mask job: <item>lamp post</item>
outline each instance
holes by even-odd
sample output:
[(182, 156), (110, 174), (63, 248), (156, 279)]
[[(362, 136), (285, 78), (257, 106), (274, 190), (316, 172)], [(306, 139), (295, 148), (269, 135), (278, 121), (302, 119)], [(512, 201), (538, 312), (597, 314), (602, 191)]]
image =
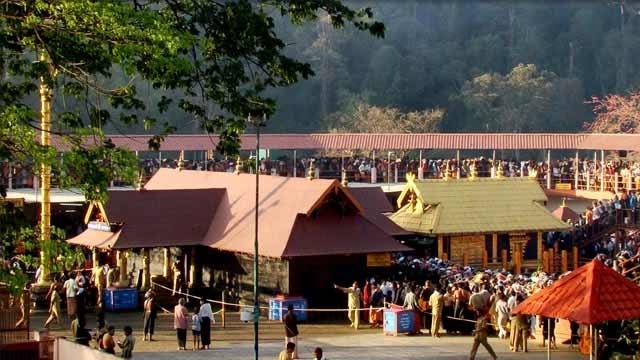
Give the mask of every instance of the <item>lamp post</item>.
[(254, 260), (253, 264), (254, 300), (254, 359), (259, 360), (259, 302), (259, 263), (258, 259), (259, 255), (259, 180), (260, 176), (259, 163), (260, 159), (259, 155), (260, 147), (260, 128), (266, 125), (266, 114), (264, 114), (262, 119), (257, 118), (253, 120), (249, 114), (248, 121), (256, 128), (256, 145), (255, 168), (255, 203), (254, 236)]

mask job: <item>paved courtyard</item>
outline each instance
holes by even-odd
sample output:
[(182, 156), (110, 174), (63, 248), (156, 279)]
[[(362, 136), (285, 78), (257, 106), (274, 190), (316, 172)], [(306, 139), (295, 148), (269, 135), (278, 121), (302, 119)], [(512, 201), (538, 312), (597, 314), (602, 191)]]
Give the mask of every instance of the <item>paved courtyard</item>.
[[(382, 359), (468, 359), (472, 341), (470, 336), (443, 335), (439, 340), (426, 336), (384, 336), (381, 329), (370, 329), (364, 325), (358, 332), (349, 328), (346, 319), (344, 323), (314, 324), (300, 324), (299, 355), (301, 359), (310, 359), (314, 348), (318, 346), (323, 348), (328, 359), (354, 360), (369, 359), (373, 360)], [(143, 342), (141, 330), (142, 322), (142, 313), (107, 314), (106, 321), (117, 328), (116, 337), (121, 336), (121, 330), (124, 325), (132, 325), (137, 341), (134, 353), (134, 359), (150, 360), (155, 359), (161, 360), (234, 359), (253, 359), (253, 325), (249, 323), (240, 323), (238, 313), (230, 313), (227, 318), (226, 328), (222, 328), (219, 316), (212, 330), (212, 349), (200, 351), (178, 351), (172, 315), (165, 313), (159, 315), (153, 342)], [(281, 322), (263, 320), (260, 324), (260, 359), (275, 359), (284, 346), (284, 332)], [(539, 346), (540, 340), (529, 341), (529, 353), (515, 353), (508, 351), (508, 341), (490, 337), (490, 342), (501, 359), (529, 360), (546, 359), (546, 349)], [(560, 345), (560, 349), (552, 351), (551, 358), (563, 360), (589, 358), (564, 345)], [(44, 314), (33, 314), (31, 329), (36, 329), (44, 322)], [(561, 322), (557, 329), (558, 342), (568, 338), (568, 334)], [(52, 329), (52, 335), (69, 336), (70, 332), (66, 326)], [(485, 349), (481, 347), (478, 353), (477, 359), (491, 359)], [(88, 326), (95, 326), (95, 315), (87, 315)], [(191, 336), (189, 332), (188, 347), (192, 349)]]
[[(299, 343), (301, 359), (310, 359), (315, 346), (319, 346), (323, 348), (328, 359), (354, 360), (369, 359), (373, 360), (382, 359), (461, 359), (468, 359), (471, 342), (471, 337), (443, 337), (439, 339), (432, 339), (431, 337), (385, 336), (380, 333), (368, 333), (327, 337), (311, 338), (300, 337)], [(135, 358), (140, 359), (202, 359), (219, 358), (224, 359), (253, 359), (253, 343), (245, 342), (226, 344), (207, 351), (155, 352), (137, 352)], [(546, 351), (533, 343), (529, 353), (517, 353), (509, 352), (506, 342), (498, 339), (492, 339), (492, 344), (500, 359), (546, 359)], [(283, 343), (276, 341), (269, 341), (260, 343), (260, 359), (277, 359), (277, 355), (283, 349)], [(585, 359), (586, 357), (564, 347), (563, 350), (553, 351), (552, 359)], [(491, 359), (482, 347), (478, 353), (477, 359)]]

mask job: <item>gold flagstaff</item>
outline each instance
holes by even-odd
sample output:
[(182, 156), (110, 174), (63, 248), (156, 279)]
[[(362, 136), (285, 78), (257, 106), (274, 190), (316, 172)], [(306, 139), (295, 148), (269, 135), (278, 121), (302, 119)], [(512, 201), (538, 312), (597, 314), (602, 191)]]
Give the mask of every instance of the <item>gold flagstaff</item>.
[[(50, 240), (51, 228), (50, 184), (51, 178), (51, 166), (42, 160), (40, 168), (41, 207), (40, 220), (40, 240), (44, 243), (41, 245), (40, 258), (42, 266), (42, 271), (38, 281), (39, 284), (44, 284), (49, 279), (50, 273), (49, 265), (45, 258), (45, 253), (43, 249), (45, 242)], [(41, 145), (46, 147), (51, 145), (50, 130), (51, 132), (51, 109), (52, 91), (46, 80), (42, 76), (40, 79), (40, 92), (41, 118), (40, 116)], [(48, 64), (48, 58), (45, 51), (41, 51), (39, 57), (40, 61)]]

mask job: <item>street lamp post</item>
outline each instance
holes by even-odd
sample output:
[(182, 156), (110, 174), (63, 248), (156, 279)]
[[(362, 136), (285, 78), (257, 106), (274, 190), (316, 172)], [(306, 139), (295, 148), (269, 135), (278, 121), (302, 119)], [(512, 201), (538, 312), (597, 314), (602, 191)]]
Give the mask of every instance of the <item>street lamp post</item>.
[(259, 255), (259, 186), (260, 172), (259, 168), (260, 136), (260, 128), (266, 125), (266, 113), (261, 120), (259, 119), (252, 120), (250, 115), (248, 118), (248, 122), (254, 125), (256, 132), (255, 175), (255, 197), (254, 242), (254, 260), (253, 264), (254, 300), (254, 359), (259, 360), (259, 314), (260, 309), (259, 292), (259, 263), (258, 259)]

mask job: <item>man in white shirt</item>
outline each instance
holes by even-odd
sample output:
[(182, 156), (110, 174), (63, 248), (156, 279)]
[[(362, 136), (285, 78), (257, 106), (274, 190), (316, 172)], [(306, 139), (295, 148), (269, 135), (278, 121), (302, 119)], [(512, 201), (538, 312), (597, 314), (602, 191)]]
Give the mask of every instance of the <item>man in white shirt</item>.
[(78, 290), (78, 286), (76, 282), (75, 278), (72, 274), (65, 282), (63, 286), (65, 290), (66, 295), (67, 311), (67, 316), (72, 317), (77, 314), (77, 298), (76, 298)]
[(206, 302), (204, 298), (201, 298), (200, 301), (199, 315), (201, 323), (201, 332), (200, 332), (202, 348), (200, 349), (209, 349), (211, 341), (211, 322), (213, 318), (213, 314), (210, 303)]

